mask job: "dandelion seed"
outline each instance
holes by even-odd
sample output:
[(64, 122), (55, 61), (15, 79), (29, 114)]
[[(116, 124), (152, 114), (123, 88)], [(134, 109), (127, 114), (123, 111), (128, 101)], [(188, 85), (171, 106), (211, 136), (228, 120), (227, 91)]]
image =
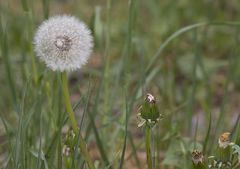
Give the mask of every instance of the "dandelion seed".
[(39, 27), (35, 35), (34, 39), (35, 51), (38, 57), (50, 68), (55, 71), (58, 70), (62, 72), (65, 71), (70, 71), (78, 69), (82, 67), (87, 61), (92, 51), (93, 45), (91, 32), (84, 23), (80, 21), (76, 18), (72, 16), (62, 15), (64, 16), (55, 16), (50, 18), (42, 23)]

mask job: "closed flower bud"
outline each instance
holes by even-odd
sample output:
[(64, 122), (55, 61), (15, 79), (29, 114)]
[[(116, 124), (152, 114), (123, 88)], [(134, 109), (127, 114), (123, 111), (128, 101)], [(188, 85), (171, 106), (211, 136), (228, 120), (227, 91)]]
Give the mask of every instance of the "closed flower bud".
[(137, 115), (140, 117), (141, 121), (138, 126), (140, 127), (141, 126), (146, 123), (149, 125), (153, 126), (155, 123), (159, 121), (160, 115), (154, 96), (150, 94), (147, 94), (147, 95), (143, 104), (140, 109), (140, 113)]
[(228, 132), (223, 133), (221, 136), (220, 136), (218, 141), (219, 145), (220, 148), (224, 148), (225, 149), (230, 143), (230, 133)]
[(223, 133), (219, 138), (218, 141), (218, 146), (219, 144), (217, 151), (217, 156), (219, 161), (223, 162), (223, 164), (229, 161), (230, 159), (231, 146), (229, 146), (230, 144), (230, 133), (228, 132)]

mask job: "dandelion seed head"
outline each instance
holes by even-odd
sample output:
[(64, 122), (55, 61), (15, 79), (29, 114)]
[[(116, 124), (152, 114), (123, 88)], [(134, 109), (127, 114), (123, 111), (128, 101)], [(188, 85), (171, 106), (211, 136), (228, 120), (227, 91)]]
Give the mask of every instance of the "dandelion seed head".
[(50, 18), (42, 23), (39, 27), (35, 35), (34, 39), (35, 51), (38, 57), (50, 68), (55, 71), (70, 71), (78, 69), (82, 67), (87, 61), (92, 51), (93, 45), (93, 40), (91, 32), (85, 24), (76, 18), (72, 16), (62, 15), (64, 16), (55, 16)]

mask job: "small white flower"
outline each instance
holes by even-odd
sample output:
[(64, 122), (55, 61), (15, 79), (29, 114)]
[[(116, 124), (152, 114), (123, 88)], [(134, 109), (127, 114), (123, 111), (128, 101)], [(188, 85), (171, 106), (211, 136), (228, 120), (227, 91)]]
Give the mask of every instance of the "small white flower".
[(87, 61), (92, 51), (93, 45), (93, 39), (90, 31), (87, 26), (76, 18), (72, 16), (62, 15), (64, 16), (55, 16), (50, 18), (42, 23), (39, 27), (35, 35), (34, 39), (35, 51), (37, 55), (48, 67), (55, 71), (57, 70), (62, 71), (70, 71), (81, 68)]

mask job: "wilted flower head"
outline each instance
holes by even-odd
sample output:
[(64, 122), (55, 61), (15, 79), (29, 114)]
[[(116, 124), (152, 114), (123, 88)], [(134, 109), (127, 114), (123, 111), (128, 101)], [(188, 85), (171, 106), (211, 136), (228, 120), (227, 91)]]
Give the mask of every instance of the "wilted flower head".
[(224, 148), (225, 149), (230, 143), (230, 133), (228, 132), (223, 133), (221, 136), (220, 136), (218, 141), (219, 145), (220, 148)]
[(68, 156), (66, 157), (70, 156), (71, 153), (74, 152), (77, 144), (78, 139), (77, 141), (77, 139), (76, 134), (73, 129), (70, 128), (67, 132), (64, 139), (64, 145), (62, 151), (63, 155)]
[(50, 18), (42, 23), (39, 27), (35, 35), (34, 39), (35, 51), (37, 55), (47, 66), (53, 70), (65, 71), (69, 71), (74, 70), (79, 68), (86, 63), (92, 51), (93, 43), (92, 37), (90, 31), (84, 23), (80, 21), (76, 18), (72, 16), (62, 15), (64, 16), (55, 16)]
[(69, 146), (65, 145), (63, 147), (62, 153), (63, 155), (68, 157), (69, 155), (70, 157), (71, 149)]
[(203, 163), (203, 159), (204, 159), (203, 153), (197, 150), (194, 150), (192, 153), (192, 160), (195, 165), (200, 164), (198, 163)]

